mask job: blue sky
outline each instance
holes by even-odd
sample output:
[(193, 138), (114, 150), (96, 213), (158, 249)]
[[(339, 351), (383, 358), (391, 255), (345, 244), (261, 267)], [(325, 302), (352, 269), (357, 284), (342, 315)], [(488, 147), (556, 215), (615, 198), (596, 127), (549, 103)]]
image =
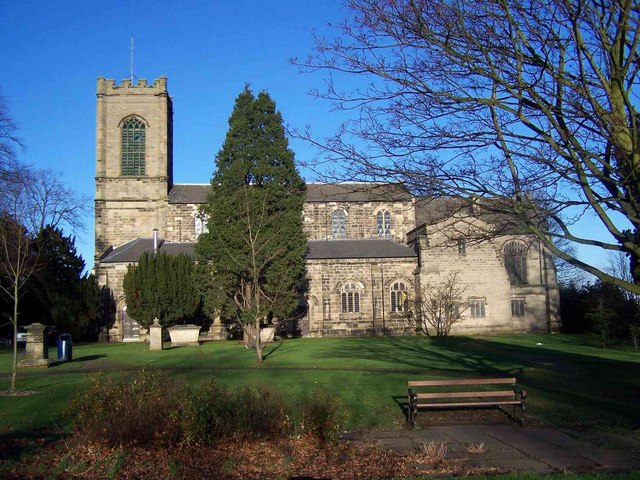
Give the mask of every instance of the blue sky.
[[(345, 15), (341, 3), (332, 0), (312, 1), (156, 1), (29, 1), (13, 2), (0, 0), (0, 46), (3, 62), (0, 90), (6, 98), (26, 149), (21, 158), (27, 163), (61, 172), (65, 183), (92, 200), (94, 195), (96, 78), (101, 76), (122, 81), (130, 72), (130, 35), (134, 35), (134, 75), (150, 81), (160, 76), (168, 76), (168, 86), (174, 102), (174, 181), (178, 183), (209, 182), (213, 169), (213, 158), (223, 142), (234, 100), (248, 81), (255, 92), (266, 88), (274, 99), (287, 124), (298, 128), (310, 124), (320, 133), (330, 134), (339, 124), (338, 115), (329, 115), (331, 105), (308, 96), (310, 88), (321, 86), (322, 75), (301, 74), (288, 62), (291, 57), (304, 57), (312, 52), (314, 31), (320, 33)], [(78, 233), (77, 246), (90, 269), (93, 262), (93, 216), (86, 220), (86, 232)], [(309, 146), (300, 142), (291, 142), (298, 159), (314, 155)]]
[[(323, 74), (302, 74), (288, 62), (291, 57), (304, 57), (313, 51), (313, 33), (332, 36), (333, 27), (346, 13), (339, 0), (207, 1), (20, 1), (0, 0), (0, 47), (3, 57), (0, 90), (7, 100), (26, 148), (20, 159), (37, 167), (53, 169), (62, 173), (64, 182), (92, 201), (94, 196), (96, 78), (100, 76), (120, 81), (130, 75), (130, 35), (135, 35), (134, 75), (150, 81), (160, 76), (168, 76), (168, 87), (174, 102), (174, 181), (178, 183), (209, 182), (213, 169), (213, 158), (223, 142), (234, 100), (248, 81), (254, 91), (268, 90), (289, 126), (301, 128), (310, 124), (318, 137), (329, 136), (344, 118), (326, 102), (314, 99), (307, 93), (313, 88), (322, 87)], [(89, 269), (93, 266), (93, 215), (86, 219), (86, 233), (78, 232), (77, 245)], [(316, 153), (310, 146), (294, 140), (291, 144), (297, 159), (307, 159)], [(592, 222), (584, 221), (581, 231), (594, 231)], [(601, 254), (580, 250), (586, 259)]]

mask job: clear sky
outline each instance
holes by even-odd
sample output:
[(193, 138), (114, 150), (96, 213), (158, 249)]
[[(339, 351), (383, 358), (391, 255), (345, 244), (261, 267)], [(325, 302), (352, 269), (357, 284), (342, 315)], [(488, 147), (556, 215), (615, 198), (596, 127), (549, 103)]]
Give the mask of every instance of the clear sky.
[[(324, 137), (335, 131), (343, 118), (326, 103), (307, 95), (310, 89), (322, 86), (324, 74), (302, 74), (288, 62), (291, 57), (304, 57), (313, 51), (313, 34), (325, 35), (346, 14), (339, 0), (288, 0), (254, 1), (248, 0), (174, 1), (160, 0), (113, 1), (0, 0), (0, 49), (2, 56), (0, 91), (6, 98), (26, 149), (20, 158), (27, 163), (61, 172), (65, 183), (92, 201), (94, 196), (96, 78), (100, 76), (120, 81), (130, 75), (130, 36), (135, 36), (134, 75), (151, 81), (160, 76), (168, 76), (168, 88), (174, 103), (174, 182), (179, 183), (205, 183), (211, 179), (214, 156), (223, 142), (234, 100), (247, 82), (255, 92), (265, 89), (272, 95), (288, 126), (301, 128), (310, 124), (317, 136)], [(93, 266), (93, 215), (86, 218), (86, 232), (77, 234), (77, 246), (89, 269)], [(299, 160), (316, 154), (308, 145), (295, 141), (290, 144)], [(582, 230), (594, 229), (586, 221)]]
[[(341, 4), (335, 0), (219, 1), (40, 1), (28, 0), (19, 2), (0, 0), (0, 48), (2, 55), (0, 90), (6, 98), (26, 149), (21, 158), (27, 163), (61, 172), (65, 183), (92, 200), (94, 195), (96, 78), (100, 76), (120, 81), (130, 75), (130, 35), (134, 35), (134, 75), (150, 81), (160, 76), (168, 76), (168, 88), (174, 102), (174, 182), (179, 183), (209, 183), (213, 169), (213, 158), (223, 142), (234, 100), (248, 81), (255, 92), (266, 89), (274, 99), (287, 124), (298, 128), (309, 124), (328, 135), (340, 123), (336, 115), (329, 115), (331, 106), (308, 95), (310, 89), (321, 85), (321, 75), (300, 74), (289, 62), (290, 57), (304, 57), (312, 52), (314, 31), (320, 33), (344, 15)], [(86, 219), (86, 232), (78, 233), (77, 246), (90, 269), (93, 262), (93, 216)], [(306, 144), (291, 142), (298, 159), (314, 154)]]

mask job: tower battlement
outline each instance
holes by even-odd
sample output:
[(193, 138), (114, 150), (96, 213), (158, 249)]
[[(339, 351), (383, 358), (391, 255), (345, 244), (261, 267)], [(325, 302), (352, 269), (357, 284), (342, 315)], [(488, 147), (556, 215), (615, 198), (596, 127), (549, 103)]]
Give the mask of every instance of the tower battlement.
[(106, 79), (102, 77), (97, 77), (97, 94), (116, 94), (123, 93), (132, 94), (167, 94), (167, 77), (161, 76), (153, 81), (153, 83), (149, 85), (147, 79), (139, 79), (134, 85), (129, 78), (123, 79), (120, 85), (117, 85), (115, 80), (111, 79)]

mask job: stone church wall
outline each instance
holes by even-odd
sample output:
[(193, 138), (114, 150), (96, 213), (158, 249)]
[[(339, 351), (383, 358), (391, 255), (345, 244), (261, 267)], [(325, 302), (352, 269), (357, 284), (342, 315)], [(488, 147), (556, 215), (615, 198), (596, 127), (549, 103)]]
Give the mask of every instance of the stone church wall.
[[(546, 254), (537, 241), (523, 237), (523, 242), (529, 245), (526, 255), (527, 284), (520, 286), (512, 286), (504, 263), (503, 248), (505, 243), (518, 237), (508, 236), (498, 237), (482, 241), (466, 241), (462, 252), (459, 248), (457, 236), (468, 227), (468, 221), (463, 224), (444, 224), (428, 227), (426, 236), (418, 239), (420, 246), (420, 266), (419, 283), (423, 289), (430, 284), (435, 285), (452, 273), (458, 274), (459, 284), (465, 288), (463, 303), (476, 299), (485, 300), (485, 316), (476, 318), (471, 317), (471, 309), (467, 309), (463, 315), (464, 320), (452, 328), (453, 334), (496, 333), (509, 333), (531, 331), (553, 331), (558, 329), (557, 289), (547, 289), (547, 284), (555, 281), (555, 272), (549, 258), (542, 258)], [(523, 316), (512, 315), (511, 301), (516, 299), (525, 301), (525, 312)]]
[(332, 238), (332, 228), (331, 213), (338, 208), (344, 209), (347, 215), (347, 239), (355, 239), (378, 238), (377, 219), (377, 212), (388, 210), (391, 214), (391, 238), (401, 243), (405, 242), (407, 232), (414, 228), (415, 214), (412, 201), (400, 202), (305, 202), (304, 207), (304, 228), (310, 240), (327, 240)]
[(167, 209), (166, 221), (165, 240), (173, 242), (194, 242), (197, 240), (195, 218), (200, 206), (196, 204), (168, 204)]
[[(302, 330), (311, 337), (386, 334), (396, 335), (411, 334), (404, 319), (404, 313), (391, 313), (390, 298), (391, 284), (400, 280), (412, 289), (415, 281), (414, 276), (417, 261), (413, 258), (406, 259), (341, 259), (307, 260), (307, 273), (310, 285), (308, 304), (307, 326)], [(341, 288), (346, 283), (354, 283), (358, 287), (360, 311), (356, 313), (343, 313), (341, 306)]]

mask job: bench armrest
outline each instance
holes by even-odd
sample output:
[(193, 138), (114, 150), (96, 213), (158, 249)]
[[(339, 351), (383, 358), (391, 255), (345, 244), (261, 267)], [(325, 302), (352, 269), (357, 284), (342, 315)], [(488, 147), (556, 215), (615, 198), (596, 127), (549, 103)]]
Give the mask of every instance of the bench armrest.
[(526, 399), (527, 395), (527, 391), (523, 389), (521, 389), (514, 387), (514, 392), (517, 400), (523, 401)]
[(417, 394), (410, 388), (408, 388), (408, 393), (409, 405), (412, 406), (417, 404)]

